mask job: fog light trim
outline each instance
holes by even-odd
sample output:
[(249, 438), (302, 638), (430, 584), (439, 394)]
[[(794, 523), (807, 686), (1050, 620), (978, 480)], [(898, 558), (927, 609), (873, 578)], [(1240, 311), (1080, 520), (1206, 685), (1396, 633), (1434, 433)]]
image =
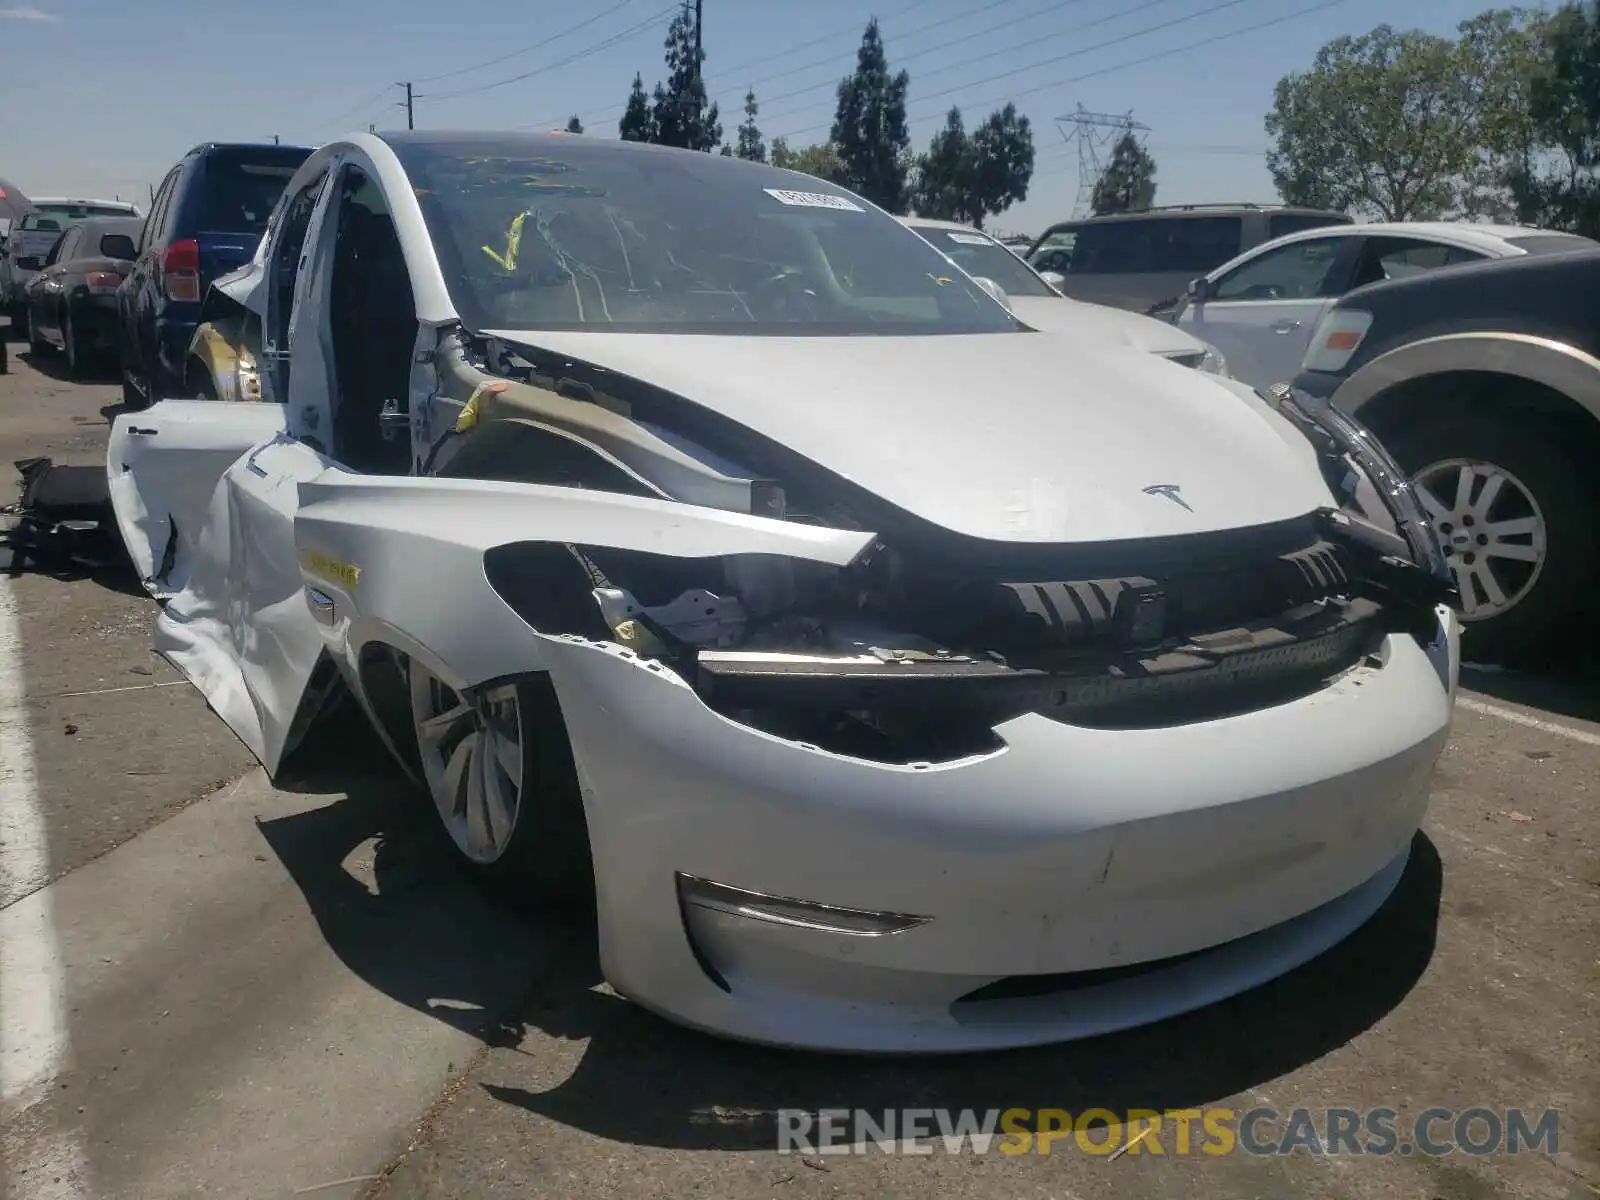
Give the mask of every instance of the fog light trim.
[(876, 937), (897, 934), (930, 922), (932, 917), (909, 914), (856, 909), (787, 897), (776, 896), (730, 886), (677, 871), (675, 875), (680, 901), (713, 911), (768, 923), (849, 936)]

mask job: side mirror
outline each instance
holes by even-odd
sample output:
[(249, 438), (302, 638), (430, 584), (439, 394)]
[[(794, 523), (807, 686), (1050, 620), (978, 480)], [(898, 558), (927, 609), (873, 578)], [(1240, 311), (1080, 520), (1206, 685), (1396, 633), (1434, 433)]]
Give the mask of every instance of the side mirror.
[(1064, 276), (1058, 272), (1050, 270), (1040, 272), (1040, 278), (1053, 289), (1059, 292), (1063, 290), (1066, 280)]
[(1210, 298), (1212, 291), (1211, 283), (1206, 277), (1200, 277), (1191, 281), (1188, 287), (1185, 298), (1192, 303), (1200, 303)]
[(992, 279), (985, 277), (974, 277), (974, 282), (1010, 312), (1011, 308), (1008, 296), (1002, 288)]

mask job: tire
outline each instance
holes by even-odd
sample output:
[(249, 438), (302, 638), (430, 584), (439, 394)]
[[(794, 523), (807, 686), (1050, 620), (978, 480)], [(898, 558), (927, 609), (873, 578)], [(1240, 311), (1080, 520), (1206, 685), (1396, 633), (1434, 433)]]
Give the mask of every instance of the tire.
[(72, 318), (70, 312), (63, 317), (62, 330), (63, 350), (68, 378), (75, 381), (83, 379), (85, 365), (77, 343)]
[[(1385, 440), (1392, 454), (1414, 479), (1437, 525), (1463, 594), (1463, 656), (1469, 661), (1533, 666), (1563, 643), (1568, 646), (1591, 605), (1598, 571), (1593, 536), (1600, 498), (1588, 474), (1565, 452), (1556, 426), (1488, 417), (1464, 417), (1434, 425), (1421, 425), (1394, 433)], [(1464, 498), (1458, 490), (1465, 470), (1470, 483)], [(1486, 586), (1492, 578), (1498, 593)]]
[(146, 399), (134, 383), (125, 366), (122, 375), (122, 406), (129, 411), (138, 411), (147, 407)]
[(203, 368), (192, 365), (189, 372), (185, 393), (201, 400), (219, 401), (219, 397), (212, 377), (209, 372)]
[[(482, 883), (506, 900), (567, 906), (592, 903), (593, 890), (592, 860), (580, 788), (560, 707), (548, 677), (541, 676), (482, 689), (472, 703), (467, 703), (412, 658), (405, 663), (415, 748), (434, 811), (461, 864)], [(464, 813), (486, 796), (491, 804), (512, 798), (514, 807), (495, 837), (477, 838)], [(518, 741), (513, 760), (506, 735), (514, 730)], [(487, 775), (477, 772), (492, 749)], [(494, 830), (494, 822), (479, 822), (479, 830)], [(452, 764), (461, 786), (452, 789)]]
[(36, 360), (47, 356), (52, 352), (52, 348), (39, 337), (31, 320), (31, 313), (25, 311), (25, 332), (31, 356)]

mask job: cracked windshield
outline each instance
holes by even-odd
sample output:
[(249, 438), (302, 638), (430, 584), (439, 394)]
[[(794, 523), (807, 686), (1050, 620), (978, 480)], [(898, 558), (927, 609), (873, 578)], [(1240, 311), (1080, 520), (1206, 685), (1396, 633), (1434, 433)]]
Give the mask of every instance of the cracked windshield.
[(890, 218), (815, 180), (763, 168), (642, 150), (624, 154), (573, 143), (552, 152), (549, 141), (531, 138), (447, 151), (415, 144), (396, 147), (416, 189), (455, 303), (475, 328), (603, 329), (614, 332), (684, 332), (805, 335), (938, 334), (1016, 331), (1016, 322), (947, 258), (897, 228)]

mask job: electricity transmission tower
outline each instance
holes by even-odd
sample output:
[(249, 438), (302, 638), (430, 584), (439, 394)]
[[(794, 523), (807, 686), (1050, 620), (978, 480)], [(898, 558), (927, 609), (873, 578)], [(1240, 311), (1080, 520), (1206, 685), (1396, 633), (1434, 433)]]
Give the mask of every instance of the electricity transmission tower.
[(1076, 143), (1078, 156), (1078, 190), (1072, 214), (1073, 219), (1083, 216), (1090, 203), (1094, 187), (1104, 169), (1103, 152), (1117, 143), (1125, 134), (1149, 132), (1150, 126), (1133, 120), (1132, 109), (1123, 115), (1088, 111), (1079, 102), (1074, 113), (1056, 118), (1059, 130), (1067, 144)]

